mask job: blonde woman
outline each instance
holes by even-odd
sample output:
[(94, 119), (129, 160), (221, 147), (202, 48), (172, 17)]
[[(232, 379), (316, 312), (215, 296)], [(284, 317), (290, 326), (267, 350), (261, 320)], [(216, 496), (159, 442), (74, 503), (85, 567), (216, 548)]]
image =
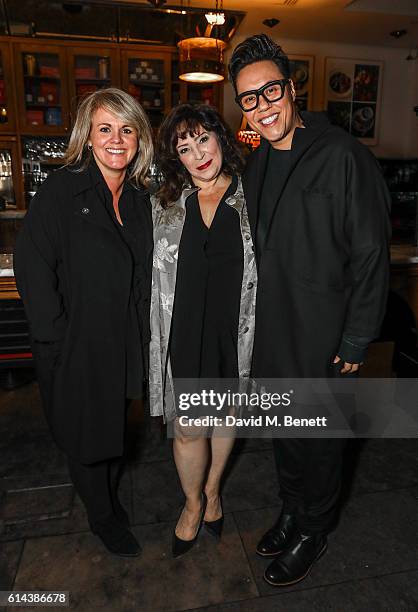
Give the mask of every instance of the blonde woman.
[(127, 398), (141, 397), (146, 366), (147, 345), (149, 341), (149, 300), (152, 258), (152, 226), (149, 199), (144, 187), (153, 155), (151, 130), (143, 109), (133, 98), (121, 90), (110, 88), (89, 94), (80, 104), (65, 159), (65, 165), (48, 177), (33, 199), (16, 246), (16, 279), (30, 325), (33, 351), (46, 416), (56, 442), (67, 455), (70, 474), (76, 490), (85, 506), (92, 531), (97, 534), (110, 552), (123, 556), (138, 556), (141, 547), (128, 528), (128, 517), (117, 497), (117, 485), (124, 449)]

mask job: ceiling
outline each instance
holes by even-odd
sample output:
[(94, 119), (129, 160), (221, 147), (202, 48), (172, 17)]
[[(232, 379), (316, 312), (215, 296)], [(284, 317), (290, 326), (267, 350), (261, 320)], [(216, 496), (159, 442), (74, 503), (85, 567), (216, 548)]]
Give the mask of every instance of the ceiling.
[[(418, 46), (418, 0), (223, 0), (224, 9), (245, 11), (247, 14), (241, 28), (248, 32), (270, 32), (276, 37), (303, 39), (410, 48)], [(215, 0), (187, 0), (172, 2), (168, 1), (165, 7), (183, 4), (185, 9), (189, 5), (194, 8), (201, 7), (215, 8)], [(267, 18), (275, 18), (280, 20), (279, 24), (271, 29), (263, 25), (262, 21)], [(408, 33), (397, 40), (389, 35), (390, 31), (406, 29)], [(151, 6), (146, 0), (128, 0), (132, 3)]]

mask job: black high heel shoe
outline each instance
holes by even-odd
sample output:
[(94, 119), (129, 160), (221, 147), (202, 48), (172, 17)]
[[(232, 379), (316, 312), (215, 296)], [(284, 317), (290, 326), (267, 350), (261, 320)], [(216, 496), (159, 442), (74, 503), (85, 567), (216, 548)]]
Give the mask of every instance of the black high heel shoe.
[(218, 540), (220, 540), (222, 533), (224, 521), (224, 517), (222, 507), (222, 502), (220, 499), (221, 508), (222, 512), (222, 516), (214, 521), (203, 521), (203, 525), (208, 533)]
[(173, 534), (172, 549), (172, 553), (174, 558), (178, 557), (186, 553), (193, 547), (197, 540), (199, 532), (203, 522), (203, 518), (205, 513), (206, 508), (207, 500), (205, 493), (202, 493), (201, 498), (201, 511), (199, 521), (196, 532), (195, 537), (191, 540), (184, 540), (180, 538), (176, 535), (175, 530)]

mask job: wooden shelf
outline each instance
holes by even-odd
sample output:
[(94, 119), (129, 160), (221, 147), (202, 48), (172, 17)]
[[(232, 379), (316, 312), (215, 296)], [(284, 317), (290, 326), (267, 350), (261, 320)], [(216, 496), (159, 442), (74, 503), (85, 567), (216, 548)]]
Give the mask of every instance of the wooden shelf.
[(110, 83), (112, 79), (108, 78), (104, 79), (94, 78), (83, 78), (75, 77), (75, 79), (76, 83), (81, 84), (87, 84), (94, 83), (92, 84), (99, 83)]
[(55, 108), (61, 108), (63, 104), (57, 104), (49, 103), (51, 104), (43, 103), (39, 103), (29, 102), (25, 101), (26, 108), (38, 108), (42, 109)]
[[(155, 130), (164, 116), (175, 104), (188, 101), (190, 91), (185, 83), (179, 80), (173, 67), (178, 60), (178, 51), (176, 47), (147, 44), (87, 41), (72, 41), (56, 39), (0, 36), (0, 50), (3, 73), (0, 77), (4, 84), (8, 121), (0, 124), (0, 137), (9, 143), (14, 142), (13, 155), (13, 182), (17, 208), (22, 211), (25, 207), (24, 184), (22, 169), (22, 137), (51, 136), (66, 137), (70, 132), (80, 98), (89, 88), (110, 86), (129, 91), (129, 87), (137, 87), (152, 95), (153, 88), (161, 94), (161, 106), (144, 106), (144, 110), (149, 116)], [(26, 102), (26, 95), (31, 86), (40, 88), (43, 83), (59, 86), (59, 102), (46, 103)], [(61, 112), (61, 125), (33, 124), (28, 122), (27, 111), (44, 111), (58, 108)], [(155, 69), (158, 80), (136, 78), (132, 66), (138, 66), (140, 61), (146, 61)], [(99, 75), (99, 59), (107, 59), (107, 78), (77, 76), (77, 69), (92, 68)], [(54, 57), (52, 68), (59, 69), (59, 76), (39, 75), (39, 66), (50, 66), (44, 56)], [(35, 74), (27, 74), (26, 55), (34, 55), (37, 59)], [(213, 102), (221, 109), (222, 85), (215, 84)], [(60, 165), (60, 159), (39, 162), (46, 166)], [(43, 94), (33, 91), (36, 97)]]
[(165, 86), (164, 82), (160, 81), (154, 81), (143, 79), (145, 80), (138, 80), (140, 79), (134, 80), (130, 79), (129, 81), (131, 84), (145, 86), (155, 86), (164, 88)]
[(6, 276), (0, 276), (0, 300), (11, 299), (19, 299), (20, 297), (16, 287), (16, 284), (14, 276), (10, 277)]
[(33, 75), (29, 75), (25, 74), (23, 75), (25, 79), (32, 79), (40, 81), (60, 82), (61, 81), (61, 77), (60, 76), (54, 77), (49, 76)]

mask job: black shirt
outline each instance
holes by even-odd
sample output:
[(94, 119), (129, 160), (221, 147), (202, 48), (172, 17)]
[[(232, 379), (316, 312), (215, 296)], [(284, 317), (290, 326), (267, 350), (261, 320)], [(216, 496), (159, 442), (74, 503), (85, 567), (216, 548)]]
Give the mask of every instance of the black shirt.
[(264, 179), (257, 223), (256, 242), (257, 253), (260, 255), (265, 243), (270, 223), (287, 176), (289, 172), (291, 160), (291, 150), (279, 150), (269, 146), (268, 159)]

